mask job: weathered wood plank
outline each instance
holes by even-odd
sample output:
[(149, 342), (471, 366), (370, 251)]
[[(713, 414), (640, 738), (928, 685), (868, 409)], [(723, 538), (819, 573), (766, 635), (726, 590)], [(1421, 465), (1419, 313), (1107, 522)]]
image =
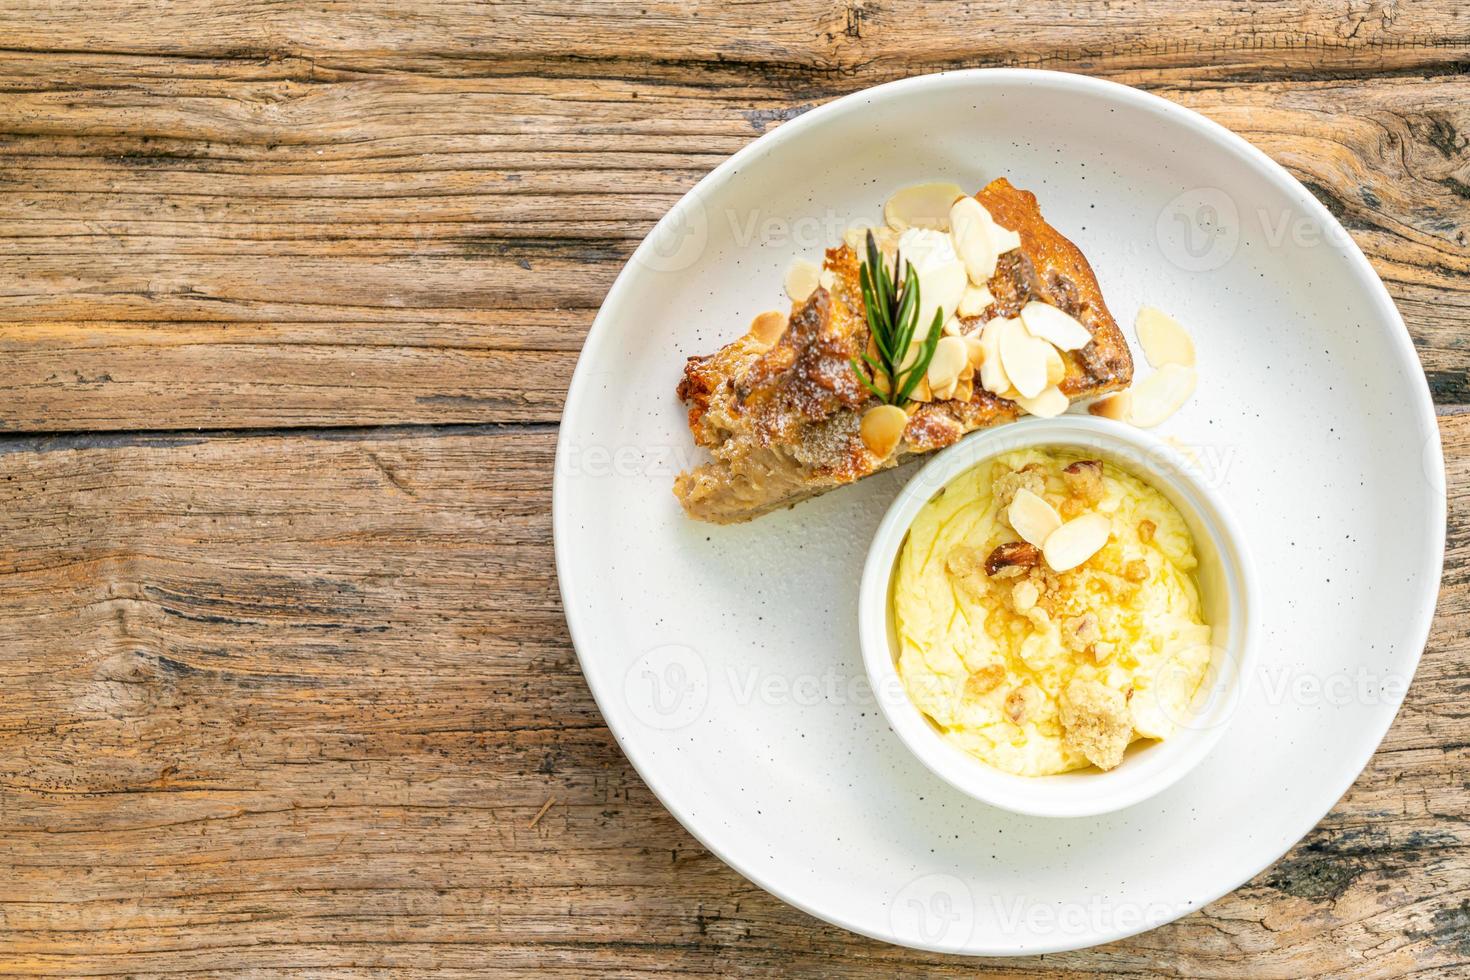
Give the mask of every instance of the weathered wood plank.
[[(1470, 976), (1466, 663), (1470, 640), (1470, 389), (1464, 325), (1470, 312), (1469, 20), (1457, 5), (1426, 0), (1257, 4), (1082, 0), (1067, 4), (611, 1), (331, 5), (7, 0), (0, 24), (0, 430), (82, 434), (0, 438), (0, 848), (0, 973), (397, 973), (814, 975), (1004, 973), (1073, 976)], [(1220, 120), (1286, 164), (1343, 220), (1387, 282), (1411, 329), (1442, 411), (1451, 483), (1449, 556), (1434, 635), (1404, 709), (1372, 764), (1320, 828), (1259, 879), (1180, 923), (1096, 951), (981, 965), (882, 946), (817, 923), (762, 893), (699, 848), (642, 786), (602, 724), (566, 639), (550, 557), (548, 473), (565, 381), (598, 304), (630, 250), (678, 195), (730, 153), (815, 104), (878, 82), (944, 68), (1015, 64), (1082, 71), (1145, 87)], [(235, 436), (116, 431), (304, 427)], [(472, 422), (468, 427), (319, 430), (315, 427)]]
[(920, 0), (899, 5), (821, 0), (746, 0), (738, 3), (620, 2), (613, 0), (569, 0), (550, 6), (523, 0), (503, 0), (466, 10), (454, 5), (407, 9), (386, 0), (355, 4), (350, 11), (324, 7), (187, 0), (164, 11), (111, 0), (96, 4), (12, 0), (13, 23), (0, 32), (2, 46), (30, 51), (74, 50), (245, 58), (289, 56), (316, 64), (380, 68), (459, 58), (483, 61), (690, 63), (717, 69), (735, 64), (798, 74), (938, 66), (982, 60), (1041, 65), (1151, 62), (1195, 66), (1309, 70), (1332, 66), (1408, 68), (1462, 56), (1470, 47), (1470, 30), (1455, 6), (1426, 0), (1351, 3), (1236, 4), (1224, 0), (1164, 5), (1138, 0), (1079, 0), (1060, 10), (1046, 5), (1027, 7), (991, 0), (956, 7), (941, 0)]
[[(310, 81), (284, 76), (274, 62), (11, 54), (0, 63), (0, 283), (0, 345), (12, 359), (0, 377), (0, 428), (18, 431), (556, 420), (575, 351), (614, 276), (646, 230), (708, 168), (795, 109), (781, 87), (757, 78), (733, 92), (662, 80), (342, 73)], [(1468, 398), (1462, 323), (1470, 313), (1470, 253), (1467, 242), (1470, 110), (1462, 77), (1382, 77), (1350, 82), (1154, 82), (1157, 90), (1238, 130), (1293, 169), (1343, 218), (1399, 299), (1441, 402)]]
[(1470, 892), (1464, 660), (1470, 649), (1470, 413), (1442, 417), (1450, 473), (1452, 530), (1440, 611), (1424, 662), (1389, 738), (1355, 787), (1302, 845), (1247, 887), (1176, 924), (1096, 951), (984, 965), (887, 947), (817, 923), (756, 889), (697, 846), (641, 785), (600, 720), (563, 628), (549, 541), (549, 480), (556, 431), (550, 427), (397, 428), (334, 434), (8, 437), (0, 448), (0, 656), (10, 695), (0, 701), (0, 838), (6, 841), (0, 887), (0, 972), (354, 971), (368, 968), (733, 973), (834, 976), (852, 971), (1137, 976), (1395, 976), (1414, 970), (1465, 971), (1464, 916)]

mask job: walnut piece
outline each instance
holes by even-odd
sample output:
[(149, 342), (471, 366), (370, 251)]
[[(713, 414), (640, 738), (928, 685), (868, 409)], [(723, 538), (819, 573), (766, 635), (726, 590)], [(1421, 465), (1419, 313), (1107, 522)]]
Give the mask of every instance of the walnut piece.
[(1007, 718), (1013, 723), (1019, 725), (1028, 719), (1039, 706), (1042, 696), (1040, 690), (1028, 682), (1012, 690), (1007, 696), (1004, 703), (1004, 712)]
[(1065, 643), (1075, 651), (1083, 651), (1101, 639), (1098, 616), (1091, 611), (1071, 618), (1063, 623), (1062, 636)]
[(984, 568), (987, 574), (993, 577), (1009, 577), (1021, 574), (1025, 569), (1037, 566), (1041, 561), (1041, 551), (1033, 545), (1022, 541), (999, 544), (985, 560)]
[(1104, 497), (1103, 468), (1101, 460), (1081, 460), (1072, 463), (1063, 469), (1063, 477), (1070, 492), (1088, 504), (1093, 506)]
[(1060, 719), (1063, 729), (1063, 744), (1079, 753), (1099, 769), (1107, 770), (1116, 767), (1122, 760), (1132, 734), (1132, 726), (1124, 695), (1098, 681), (1072, 680), (1064, 691), (1060, 703)]

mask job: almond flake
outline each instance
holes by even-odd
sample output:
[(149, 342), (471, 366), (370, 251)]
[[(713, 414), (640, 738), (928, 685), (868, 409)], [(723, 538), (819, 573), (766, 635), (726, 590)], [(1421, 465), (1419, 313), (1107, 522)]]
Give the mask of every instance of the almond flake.
[(1042, 392), (1047, 385), (1046, 356), (1046, 342), (1038, 339), (1029, 334), (1018, 319), (1006, 320), (999, 334), (999, 352), (1006, 374), (1023, 397), (1034, 398)]
[(1094, 415), (1111, 419), (1115, 421), (1128, 421), (1132, 404), (1132, 392), (1126, 390), (1111, 395), (1094, 402), (1088, 407), (1089, 412)]
[(787, 316), (775, 311), (767, 311), (754, 318), (749, 329), (749, 335), (758, 342), (768, 347), (774, 344), (784, 332), (787, 326)]
[(898, 374), (904, 374), (916, 363), (922, 348), (923, 342), (923, 338), (915, 338), (910, 343), (908, 348), (900, 362)]
[(1066, 368), (1065, 362), (1056, 347), (1048, 344), (1046, 350), (1046, 379), (1048, 386), (1057, 386), (1065, 378)]
[(797, 259), (789, 266), (785, 279), (785, 289), (792, 302), (805, 302), (818, 287), (821, 269), (814, 263), (805, 259)]
[(1054, 385), (1050, 385), (1034, 398), (1027, 398), (1018, 395), (1012, 400), (1029, 414), (1041, 418), (1052, 418), (1064, 413), (1070, 405), (1069, 398)]
[(1136, 426), (1148, 428), (1158, 425), (1175, 413), (1191, 396), (1196, 386), (1196, 372), (1194, 368), (1175, 364), (1167, 364), (1133, 387), (1132, 392), (1132, 403), (1127, 420)]
[(1028, 332), (1033, 336), (1051, 343), (1061, 350), (1075, 350), (1086, 346), (1091, 340), (1091, 334), (1085, 326), (1073, 317), (1057, 307), (1036, 301), (1030, 301), (1022, 309), (1019, 315)]
[(918, 315), (916, 337), (927, 337), (937, 311), (943, 322), (950, 318), (963, 294), (967, 284), (965, 267), (955, 252), (949, 235), (928, 229), (914, 227), (903, 232), (899, 239), (898, 247), (905, 264), (912, 263), (918, 279), (921, 306)]
[(1063, 572), (1081, 565), (1099, 551), (1107, 543), (1111, 530), (1111, 520), (1102, 514), (1090, 512), (1066, 522), (1048, 536), (1042, 548), (1044, 559), (1054, 571)]
[(967, 196), (954, 202), (949, 214), (951, 236), (956, 251), (964, 263), (970, 282), (978, 286), (986, 286), (994, 274), (999, 253), (992, 235), (993, 221), (988, 212), (975, 198)]
[(992, 394), (1001, 395), (1011, 388), (1011, 383), (1003, 367), (999, 350), (999, 337), (1006, 323), (1011, 322), (1003, 318), (996, 318), (986, 323), (982, 330), (979, 338), (982, 354), (980, 365), (981, 387)]
[(928, 228), (946, 232), (950, 230), (949, 211), (956, 199), (964, 196), (963, 190), (956, 184), (944, 182), (930, 182), (902, 188), (890, 197), (884, 207), (884, 218), (889, 227), (900, 233), (912, 227)]
[(1162, 311), (1152, 307), (1142, 307), (1135, 321), (1135, 330), (1140, 344), (1150, 364), (1157, 369), (1171, 363), (1193, 368), (1196, 361), (1195, 348), (1192, 338), (1179, 323)]
[(897, 233), (886, 227), (871, 228), (865, 225), (854, 225), (845, 230), (843, 236), (844, 243), (853, 250), (862, 261), (866, 261), (866, 236), (871, 231), (881, 252), (891, 259), (897, 245)]
[(1062, 519), (1055, 509), (1044, 499), (1029, 489), (1023, 487), (1017, 490), (1007, 511), (1007, 519), (1020, 537), (1025, 541), (1039, 548), (1043, 546), (1049, 536), (1062, 525)]
[(994, 297), (985, 285), (967, 284), (966, 289), (959, 302), (956, 312), (960, 317), (978, 317), (994, 302)]
[(985, 349), (979, 337), (975, 335), (965, 335), (963, 339), (966, 345), (969, 364), (974, 369), (978, 369), (983, 363), (985, 356)]
[(968, 358), (968, 351), (963, 339), (955, 336), (944, 336), (938, 341), (928, 368), (927, 375), (932, 389), (937, 393), (957, 380), (961, 369), (966, 365)]
[(864, 413), (860, 426), (860, 434), (864, 443), (870, 451), (881, 458), (885, 458), (892, 453), (902, 436), (908, 422), (908, 414), (896, 405), (877, 405)]

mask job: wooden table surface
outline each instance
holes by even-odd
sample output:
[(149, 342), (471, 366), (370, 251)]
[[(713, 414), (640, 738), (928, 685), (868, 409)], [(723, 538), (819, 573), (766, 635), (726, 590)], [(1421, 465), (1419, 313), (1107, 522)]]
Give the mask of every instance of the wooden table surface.
[[(1470, 607), (1465, 560), (1470, 549), (1470, 8), (1460, 0), (963, 2), (768, 0), (735, 4), (564, 0), (487, 3), (0, 0), (0, 930), (0, 972), (56, 974), (414, 971), (962, 974), (988, 968), (1037, 974), (1470, 976)], [(704, 851), (652, 797), (621, 755), (581, 678), (559, 605), (550, 538), (550, 472), (561, 402), (587, 327), (621, 263), (677, 196), (729, 154), (810, 106), (878, 82), (948, 67), (1033, 65), (1095, 74), (1142, 87), (1221, 121), (1283, 163), (1341, 219), (1385, 280), (1408, 324), (1439, 406), (1450, 479), (1449, 551), (1437, 620), (1416, 680), (1382, 749), (1330, 816), (1282, 861), (1225, 899), (1160, 930), (1093, 951), (993, 963), (919, 954), (856, 937), (783, 906)]]

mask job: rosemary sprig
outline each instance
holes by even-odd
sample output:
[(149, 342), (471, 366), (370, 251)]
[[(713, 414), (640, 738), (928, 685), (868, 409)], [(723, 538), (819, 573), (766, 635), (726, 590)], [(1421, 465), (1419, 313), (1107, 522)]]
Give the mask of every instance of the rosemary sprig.
[[(904, 263), (901, 254), (895, 256), (894, 270), (903, 270), (896, 283), (883, 259), (873, 234), (869, 230), (866, 241), (867, 260), (860, 266), (860, 282), (866, 317), (878, 355), (876, 359), (865, 349), (861, 359), (851, 358), (852, 367), (860, 382), (881, 401), (903, 408), (927, 371), (942, 331), (942, 311), (938, 310), (913, 362), (906, 367), (902, 365), (917, 330), (920, 305), (920, 280), (911, 262)], [(882, 375), (888, 382), (886, 395), (870, 378), (864, 364), (871, 370), (873, 380)]]

